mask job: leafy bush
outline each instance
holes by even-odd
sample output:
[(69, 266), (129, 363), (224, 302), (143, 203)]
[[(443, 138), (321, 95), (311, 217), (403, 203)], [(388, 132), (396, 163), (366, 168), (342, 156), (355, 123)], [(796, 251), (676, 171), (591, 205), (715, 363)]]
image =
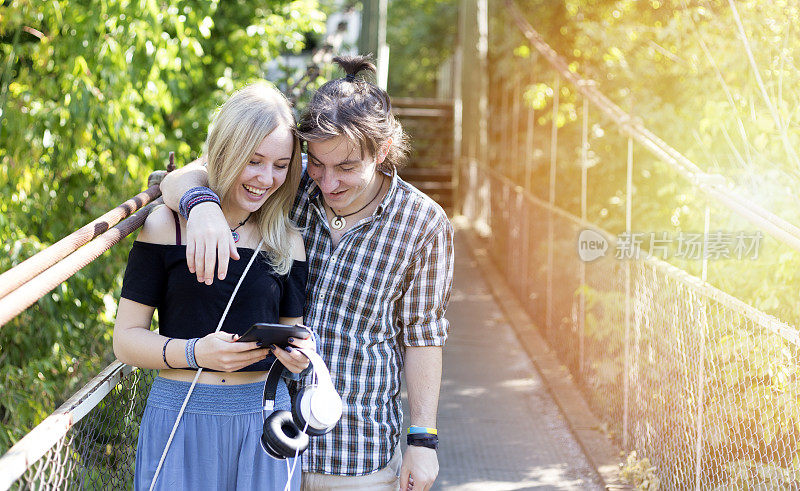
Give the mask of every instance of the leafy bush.
[[(0, 195), (0, 235), (3, 239), (0, 270), (4, 271), (76, 229), (141, 190), (150, 171), (164, 167), (168, 151), (176, 151), (176, 162), (187, 163), (200, 153), (212, 112), (236, 87), (266, 76), (269, 63), (286, 51), (300, 52), (306, 38), (322, 32), (324, 17), (315, 0), (272, 0), (261, 2), (242, 0), (197, 0), (128, 2), (123, 0), (62, 0), (58, 1), (18, 0), (0, 3)], [(0, 453), (16, 441), (114, 357), (111, 351), (111, 332), (121, 275), (130, 243), (128, 239), (54, 290), (20, 316), (0, 328)], [(276, 83), (284, 85), (293, 74), (286, 73)]]

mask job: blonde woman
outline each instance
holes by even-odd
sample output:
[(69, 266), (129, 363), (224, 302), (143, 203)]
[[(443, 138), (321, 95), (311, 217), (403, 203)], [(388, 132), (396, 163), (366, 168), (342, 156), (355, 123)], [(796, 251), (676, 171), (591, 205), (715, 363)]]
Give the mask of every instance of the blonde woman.
[[(235, 94), (220, 108), (207, 139), (209, 181), (218, 198), (235, 240), (240, 260), (232, 263), (224, 280), (210, 285), (197, 281), (186, 265), (185, 221), (166, 207), (156, 207), (147, 219), (130, 251), (114, 331), (114, 352), (121, 361), (139, 367), (160, 370), (150, 392), (140, 428), (135, 469), (135, 489), (149, 488), (179, 410), (198, 366), (205, 368), (193, 392), (157, 479), (156, 489), (284, 489), (288, 477), (286, 463), (268, 457), (259, 444), (263, 421), (261, 398), (266, 372), (276, 356), (287, 369), (297, 374), (308, 366), (308, 359), (292, 348), (260, 347), (255, 343), (235, 342), (255, 322), (302, 323), (307, 271), (303, 241), (288, 217), (302, 171), (294, 120), (287, 99), (270, 85), (253, 83)], [(231, 295), (262, 238), (264, 245), (242, 281), (220, 331), (214, 332)], [(286, 383), (281, 381), (274, 409), (290, 409)], [(159, 333), (149, 330), (155, 309), (159, 311)], [(294, 340), (293, 346), (314, 349), (313, 340)], [(291, 484), (292, 489), (299, 487), (299, 471)]]

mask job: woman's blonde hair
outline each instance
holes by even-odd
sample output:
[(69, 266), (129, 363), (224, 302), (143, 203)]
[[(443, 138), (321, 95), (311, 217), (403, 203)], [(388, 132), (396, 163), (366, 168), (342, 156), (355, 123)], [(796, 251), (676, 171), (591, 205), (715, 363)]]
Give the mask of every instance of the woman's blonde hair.
[(292, 155), (285, 181), (250, 218), (255, 222), (264, 240), (271, 264), (278, 274), (286, 274), (292, 266), (290, 231), (295, 228), (288, 216), (297, 191), (302, 170), (300, 144), (295, 131), (295, 121), (289, 102), (283, 94), (267, 83), (259, 82), (248, 85), (231, 96), (222, 106), (213, 121), (206, 143), (207, 148), (209, 185), (224, 203), (236, 181), (265, 137), (280, 125), (284, 125), (292, 131), (293, 137)]

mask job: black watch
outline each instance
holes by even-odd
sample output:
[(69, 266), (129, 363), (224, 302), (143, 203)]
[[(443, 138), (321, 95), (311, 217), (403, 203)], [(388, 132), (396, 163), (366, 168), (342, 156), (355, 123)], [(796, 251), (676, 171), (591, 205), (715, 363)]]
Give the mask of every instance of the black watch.
[(428, 434), (407, 434), (407, 445), (412, 446), (420, 446), (437, 450), (439, 441), (438, 440), (438, 435)]

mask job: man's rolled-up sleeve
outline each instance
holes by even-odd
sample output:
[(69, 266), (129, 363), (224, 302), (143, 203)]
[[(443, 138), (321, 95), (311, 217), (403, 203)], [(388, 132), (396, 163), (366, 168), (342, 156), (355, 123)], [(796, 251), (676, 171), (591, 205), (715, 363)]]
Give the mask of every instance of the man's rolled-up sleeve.
[(424, 240), (407, 270), (406, 279), (406, 288), (402, 297), (399, 301), (399, 319), (402, 329), (403, 343), (407, 346), (443, 346), (448, 335), (449, 323), (445, 316), (452, 286), (454, 253), (453, 242), (453, 227), (446, 218), (439, 222), (431, 235)]

